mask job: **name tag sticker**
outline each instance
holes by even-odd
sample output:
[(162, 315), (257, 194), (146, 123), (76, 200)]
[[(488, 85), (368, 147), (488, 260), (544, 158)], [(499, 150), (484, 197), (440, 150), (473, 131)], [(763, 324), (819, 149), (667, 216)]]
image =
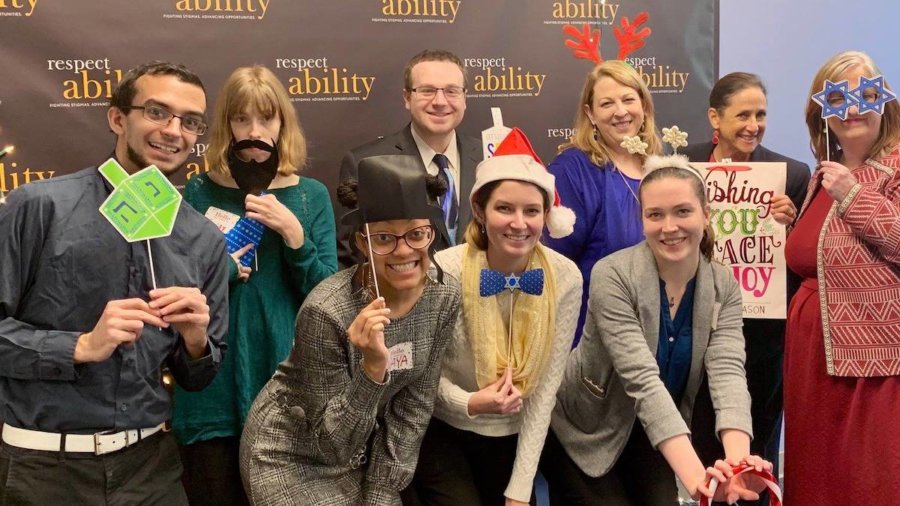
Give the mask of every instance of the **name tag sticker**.
[(389, 371), (413, 369), (413, 360), (412, 343), (408, 342), (397, 344), (389, 349), (390, 355), (390, 364)]
[(217, 226), (221, 232), (228, 233), (235, 225), (239, 221), (240, 216), (212, 206), (206, 210), (205, 216)]

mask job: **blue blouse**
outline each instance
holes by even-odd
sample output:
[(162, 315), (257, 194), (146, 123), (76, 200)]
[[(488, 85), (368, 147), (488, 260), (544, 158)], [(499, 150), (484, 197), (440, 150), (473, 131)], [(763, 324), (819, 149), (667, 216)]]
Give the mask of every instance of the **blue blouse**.
[(692, 278), (688, 283), (673, 321), (670, 315), (670, 308), (664, 281), (660, 278), (660, 317), (659, 340), (656, 358), (661, 377), (667, 389), (676, 403), (680, 402), (686, 386), (691, 366), (692, 356), (692, 324), (694, 291), (696, 278)]
[(640, 180), (630, 178), (621, 173), (610, 162), (601, 167), (594, 164), (586, 153), (576, 148), (569, 148), (558, 155), (547, 168), (556, 178), (555, 184), (563, 205), (572, 209), (577, 217), (573, 234), (556, 240), (544, 234), (546, 245), (574, 261), (578, 265), (584, 280), (581, 309), (575, 335), (576, 345), (580, 338), (586, 314), (591, 270), (596, 262), (607, 255), (636, 244), (644, 240), (639, 204), (636, 197)]

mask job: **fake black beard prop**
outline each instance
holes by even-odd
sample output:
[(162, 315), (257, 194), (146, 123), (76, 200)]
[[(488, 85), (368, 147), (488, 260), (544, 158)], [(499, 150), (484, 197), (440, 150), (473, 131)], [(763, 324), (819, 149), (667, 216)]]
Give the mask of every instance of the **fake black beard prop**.
[[(258, 195), (267, 189), (276, 175), (279, 164), (279, 159), (277, 146), (273, 138), (271, 145), (261, 140), (246, 139), (233, 144), (228, 154), (228, 164), (231, 175), (240, 189), (249, 194)], [(246, 148), (256, 148), (270, 153), (269, 158), (261, 163), (254, 160), (245, 161), (240, 158), (237, 153)]]

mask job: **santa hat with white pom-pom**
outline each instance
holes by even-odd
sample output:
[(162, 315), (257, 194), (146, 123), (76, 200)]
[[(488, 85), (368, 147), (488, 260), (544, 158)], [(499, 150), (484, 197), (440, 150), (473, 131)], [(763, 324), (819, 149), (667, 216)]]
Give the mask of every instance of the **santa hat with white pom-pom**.
[(551, 237), (558, 238), (570, 235), (574, 230), (576, 216), (572, 210), (562, 206), (559, 196), (555, 188), (555, 177), (547, 171), (525, 135), (520, 129), (514, 128), (495, 149), (494, 156), (481, 162), (476, 169), (476, 178), (470, 194), (470, 199), (487, 183), (500, 180), (515, 180), (528, 182), (534, 184), (544, 191), (553, 204), (548, 213), (546, 225)]

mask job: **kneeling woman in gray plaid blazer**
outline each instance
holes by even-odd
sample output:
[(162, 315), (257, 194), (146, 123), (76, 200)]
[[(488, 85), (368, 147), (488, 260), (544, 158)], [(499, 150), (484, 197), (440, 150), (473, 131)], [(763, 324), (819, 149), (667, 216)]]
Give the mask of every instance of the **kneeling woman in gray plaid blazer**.
[(258, 396), (248, 416), (240, 448), (241, 473), (249, 498), (253, 504), (313, 504), (318, 505), (399, 504), (399, 491), (409, 484), (416, 466), (419, 447), (432, 412), (444, 351), (456, 320), (460, 299), (456, 284), (443, 284), (441, 268), (430, 268), (435, 234), (446, 234), (440, 209), (430, 203), (445, 189), (439, 179), (424, 175), (414, 157), (391, 155), (363, 159), (359, 166), (359, 182), (347, 181), (337, 190), (340, 201), (351, 210), (342, 221), (357, 226), (356, 245), (370, 261), (328, 277), (312, 291), (298, 313), (293, 351)]

